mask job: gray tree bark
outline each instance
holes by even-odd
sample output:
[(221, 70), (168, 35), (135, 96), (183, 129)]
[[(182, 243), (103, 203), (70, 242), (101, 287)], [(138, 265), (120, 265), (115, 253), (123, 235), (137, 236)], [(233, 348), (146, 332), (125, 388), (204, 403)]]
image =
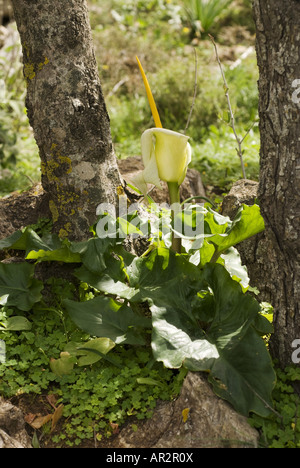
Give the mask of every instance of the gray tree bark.
[(27, 84), (26, 106), (30, 123), (33, 128), (41, 159), (42, 186), (49, 196), (49, 204), (54, 224), (54, 230), (62, 237), (80, 240), (88, 237), (89, 228), (96, 218), (96, 208), (99, 203), (107, 202), (115, 204), (117, 199), (117, 187), (121, 182), (111, 139), (109, 118), (106, 108), (97, 69), (93, 46), (86, 0), (12, 0), (14, 13), (23, 49), (24, 74)]
[(281, 366), (291, 365), (293, 361), (292, 356), (296, 346), (300, 348), (294, 340), (300, 340), (300, 223), (300, 52), (300, 4), (298, 0), (253, 0), (253, 8), (256, 27), (256, 45), (259, 70), (259, 110), (261, 139), (259, 197), (262, 214), (266, 225), (265, 236), (259, 246), (262, 272), (260, 276), (263, 282), (264, 298), (270, 301), (274, 307), (274, 332), (270, 345), (272, 355), (279, 360)]

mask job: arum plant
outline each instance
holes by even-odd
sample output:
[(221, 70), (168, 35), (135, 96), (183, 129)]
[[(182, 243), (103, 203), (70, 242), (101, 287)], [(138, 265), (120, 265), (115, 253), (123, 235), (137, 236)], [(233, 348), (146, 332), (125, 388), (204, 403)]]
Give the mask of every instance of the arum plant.
[[(154, 121), (156, 127), (147, 130), (142, 134), (141, 141), (142, 157), (144, 165), (144, 170), (135, 179), (136, 186), (140, 189), (143, 194), (147, 194), (147, 184), (149, 183), (154, 185), (160, 189), (162, 189), (161, 181), (165, 181), (168, 187), (173, 219), (175, 219), (177, 214), (181, 211), (179, 188), (185, 178), (188, 165), (191, 160), (191, 147), (188, 141), (189, 137), (177, 132), (163, 128), (161, 122), (159, 115), (151, 90), (149, 83), (138, 57), (136, 57), (143, 80), (147, 96)], [(181, 252), (181, 239), (173, 233), (172, 242), (172, 249), (179, 253)]]

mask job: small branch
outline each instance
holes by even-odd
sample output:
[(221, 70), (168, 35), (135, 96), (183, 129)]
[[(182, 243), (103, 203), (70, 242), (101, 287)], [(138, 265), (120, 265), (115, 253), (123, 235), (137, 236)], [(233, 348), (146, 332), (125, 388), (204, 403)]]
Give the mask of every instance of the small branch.
[(197, 91), (197, 70), (198, 66), (197, 53), (195, 48), (194, 47), (195, 61), (195, 75), (194, 86), (194, 90), (193, 99), (189, 114), (188, 118), (184, 131), (185, 134), (189, 126), (191, 118), (195, 103), (196, 99)]
[(238, 147), (236, 150), (238, 155), (240, 159), (243, 177), (245, 179), (246, 177), (245, 168), (243, 159), (242, 144), (245, 138), (250, 131), (252, 127), (249, 130), (242, 140), (240, 139), (237, 134), (235, 126), (235, 120), (234, 115), (231, 104), (229, 93), (229, 89), (224, 72), (222, 66), (219, 56), (216, 44), (213, 37), (209, 33), (209, 37), (214, 47), (217, 61), (220, 69), (224, 85), (225, 96), (226, 96), (228, 106), (230, 115), (230, 127), (232, 128)]
[(108, 94), (108, 97), (110, 97), (116, 93), (120, 87), (124, 85), (125, 83), (129, 81), (129, 77), (128, 76), (124, 78), (117, 83), (116, 84), (113, 88)]
[(249, 129), (247, 131), (243, 138), (242, 137), (241, 143), (243, 143), (246, 138), (256, 123), (256, 122), (257, 121), (253, 122)]

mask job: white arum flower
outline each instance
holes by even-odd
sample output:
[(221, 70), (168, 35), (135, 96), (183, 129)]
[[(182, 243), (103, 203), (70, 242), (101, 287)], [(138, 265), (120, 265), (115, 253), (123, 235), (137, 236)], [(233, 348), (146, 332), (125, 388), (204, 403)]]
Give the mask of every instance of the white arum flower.
[(183, 181), (186, 175), (187, 167), (191, 160), (191, 147), (188, 141), (189, 137), (173, 131), (162, 128), (154, 128), (146, 130), (142, 135), (141, 140), (142, 157), (144, 165), (144, 170), (134, 178), (134, 182), (137, 187), (143, 194), (147, 194), (147, 183), (153, 184), (162, 190), (160, 181), (164, 181), (168, 183), (177, 183), (178, 187)]

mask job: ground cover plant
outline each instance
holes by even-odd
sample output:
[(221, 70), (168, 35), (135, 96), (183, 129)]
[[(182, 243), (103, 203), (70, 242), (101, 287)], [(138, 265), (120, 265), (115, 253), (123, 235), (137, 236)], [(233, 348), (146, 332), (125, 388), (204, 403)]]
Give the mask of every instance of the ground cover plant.
[[(191, 240), (182, 238), (185, 254), (177, 254), (170, 250), (170, 232), (166, 232), (163, 225), (143, 256), (135, 256), (124, 249), (124, 239), (130, 233), (140, 234), (145, 227), (145, 219), (132, 212), (130, 220), (101, 217), (94, 236), (86, 242), (72, 243), (60, 240), (53, 235), (40, 236), (30, 228), (20, 231), (1, 241), (0, 247), (6, 251), (24, 251), (26, 262), (1, 264), (2, 340), (7, 344), (8, 359), (1, 368), (4, 393), (7, 397), (19, 392), (41, 392), (51, 385), (57, 404), (66, 404), (66, 417), (83, 414), (78, 395), (93, 393), (85, 410), (82, 435), (93, 435), (91, 424), (100, 438), (99, 430), (107, 425), (123, 423), (125, 416), (132, 414), (147, 417), (157, 397), (173, 398), (187, 370), (210, 370), (210, 380), (217, 394), (228, 400), (243, 414), (254, 412), (267, 416), (272, 406), (271, 394), (275, 381), (272, 365), (261, 336), (271, 332), (271, 325), (261, 312), (261, 306), (245, 292), (248, 288), (246, 271), (239, 263), (233, 245), (264, 227), (257, 205), (250, 207), (244, 206), (234, 223), (208, 208), (201, 208), (205, 226), (200, 249), (190, 249)], [(42, 262), (61, 262), (75, 266), (72, 281), (68, 283), (50, 278), (51, 292), (56, 291), (55, 303), (47, 301), (46, 286), (34, 272)], [(103, 387), (115, 388), (115, 393), (108, 393), (106, 411), (101, 416), (102, 421), (93, 420), (93, 401), (98, 402)], [(104, 221), (116, 230), (116, 237), (96, 236)], [(192, 224), (197, 219), (189, 206), (185, 214)], [(138, 363), (124, 367), (121, 356), (129, 364), (133, 356), (137, 356)], [(113, 414), (112, 401), (122, 406)], [(69, 424), (66, 429), (71, 444), (72, 432)], [(90, 371), (80, 372), (80, 366), (91, 367)], [(125, 379), (134, 380), (124, 387), (123, 370)], [(161, 373), (162, 363), (167, 372)], [(162, 222), (170, 225), (164, 216)], [(125, 393), (127, 387), (131, 397)]]

